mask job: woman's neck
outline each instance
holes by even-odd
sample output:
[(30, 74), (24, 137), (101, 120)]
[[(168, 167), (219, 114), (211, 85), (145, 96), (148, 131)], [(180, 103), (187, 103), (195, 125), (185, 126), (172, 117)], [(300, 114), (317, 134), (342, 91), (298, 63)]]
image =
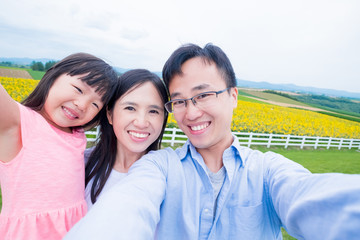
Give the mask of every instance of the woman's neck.
[(115, 162), (113, 169), (119, 172), (127, 173), (132, 164), (139, 159), (146, 153), (144, 152), (140, 153), (128, 152), (118, 149), (118, 150)]

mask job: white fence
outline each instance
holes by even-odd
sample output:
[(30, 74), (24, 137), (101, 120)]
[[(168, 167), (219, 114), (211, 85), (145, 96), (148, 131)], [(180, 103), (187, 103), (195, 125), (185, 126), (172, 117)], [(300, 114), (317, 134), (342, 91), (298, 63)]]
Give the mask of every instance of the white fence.
[[(240, 145), (247, 146), (249, 147), (253, 145), (260, 145), (269, 147), (274, 146), (283, 146), (286, 148), (290, 146), (300, 147), (301, 149), (305, 147), (324, 148), (328, 149), (331, 148), (339, 148), (337, 149), (346, 148), (350, 149), (355, 148), (360, 149), (360, 139), (351, 139), (339, 138), (325, 137), (303, 136), (288, 135), (276, 134), (256, 133), (232, 132), (237, 136), (239, 140)], [(165, 131), (162, 142), (165, 143), (170, 143), (171, 147), (175, 144), (181, 144), (186, 143), (187, 137), (180, 129), (174, 128), (166, 128)], [(95, 142), (99, 133), (99, 127), (94, 131), (86, 131), (87, 139), (90, 142)]]

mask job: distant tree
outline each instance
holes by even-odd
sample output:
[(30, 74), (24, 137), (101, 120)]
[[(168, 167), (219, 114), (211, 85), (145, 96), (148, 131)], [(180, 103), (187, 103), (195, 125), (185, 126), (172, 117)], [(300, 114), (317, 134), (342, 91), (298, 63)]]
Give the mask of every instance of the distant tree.
[(49, 61), (45, 63), (45, 71), (46, 71), (52, 67), (52, 66), (56, 64), (56, 61)]
[(34, 61), (32, 61), (30, 65), (30, 68), (35, 71), (36, 67), (37, 69), (36, 62)]
[(44, 71), (45, 70), (44, 65), (42, 62), (37, 62), (38, 67), (38, 71)]
[(4, 61), (0, 63), (1, 66), (12, 66), (13, 65), (12, 62), (6, 61)]
[(43, 71), (45, 70), (44, 65), (42, 62), (37, 62), (33, 61), (30, 66), (32, 70), (37, 71)]

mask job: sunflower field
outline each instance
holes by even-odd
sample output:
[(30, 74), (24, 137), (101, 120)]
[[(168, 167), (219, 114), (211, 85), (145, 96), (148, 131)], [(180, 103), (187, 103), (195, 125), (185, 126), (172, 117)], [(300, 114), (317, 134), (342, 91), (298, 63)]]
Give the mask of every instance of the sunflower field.
[[(238, 100), (238, 107), (234, 110), (234, 114), (232, 124), (232, 131), (237, 132), (250, 132), (263, 133), (286, 134), (305, 136), (313, 136), (360, 139), (360, 123), (358, 122), (342, 119), (318, 113), (312, 111), (278, 106), (274, 105)], [(0, 77), (0, 82), (14, 100), (21, 102), (35, 88), (39, 80), (16, 78)], [(170, 113), (167, 127), (178, 127), (172, 113)]]
[(19, 102), (20, 102), (28, 96), (38, 84), (39, 80), (27, 79), (18, 78), (2, 77), (0, 75), (0, 81), (1, 85), (5, 88), (10, 96), (15, 100)]
[[(311, 111), (266, 104), (250, 102), (238, 100), (238, 106), (234, 111), (232, 126), (232, 131), (237, 132), (250, 132), (263, 133), (286, 134), (305, 136), (318, 136), (325, 137), (348, 138), (360, 139), (360, 123), (330, 116)], [(169, 116), (168, 124), (172, 127), (176, 127), (176, 122), (172, 113)]]

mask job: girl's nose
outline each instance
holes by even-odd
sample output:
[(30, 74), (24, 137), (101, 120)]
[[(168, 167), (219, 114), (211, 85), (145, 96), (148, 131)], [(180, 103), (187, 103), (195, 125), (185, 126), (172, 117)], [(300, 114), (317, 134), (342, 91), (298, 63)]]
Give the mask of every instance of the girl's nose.
[(74, 103), (79, 110), (83, 111), (87, 108), (88, 102), (85, 98), (79, 98), (75, 100)]

